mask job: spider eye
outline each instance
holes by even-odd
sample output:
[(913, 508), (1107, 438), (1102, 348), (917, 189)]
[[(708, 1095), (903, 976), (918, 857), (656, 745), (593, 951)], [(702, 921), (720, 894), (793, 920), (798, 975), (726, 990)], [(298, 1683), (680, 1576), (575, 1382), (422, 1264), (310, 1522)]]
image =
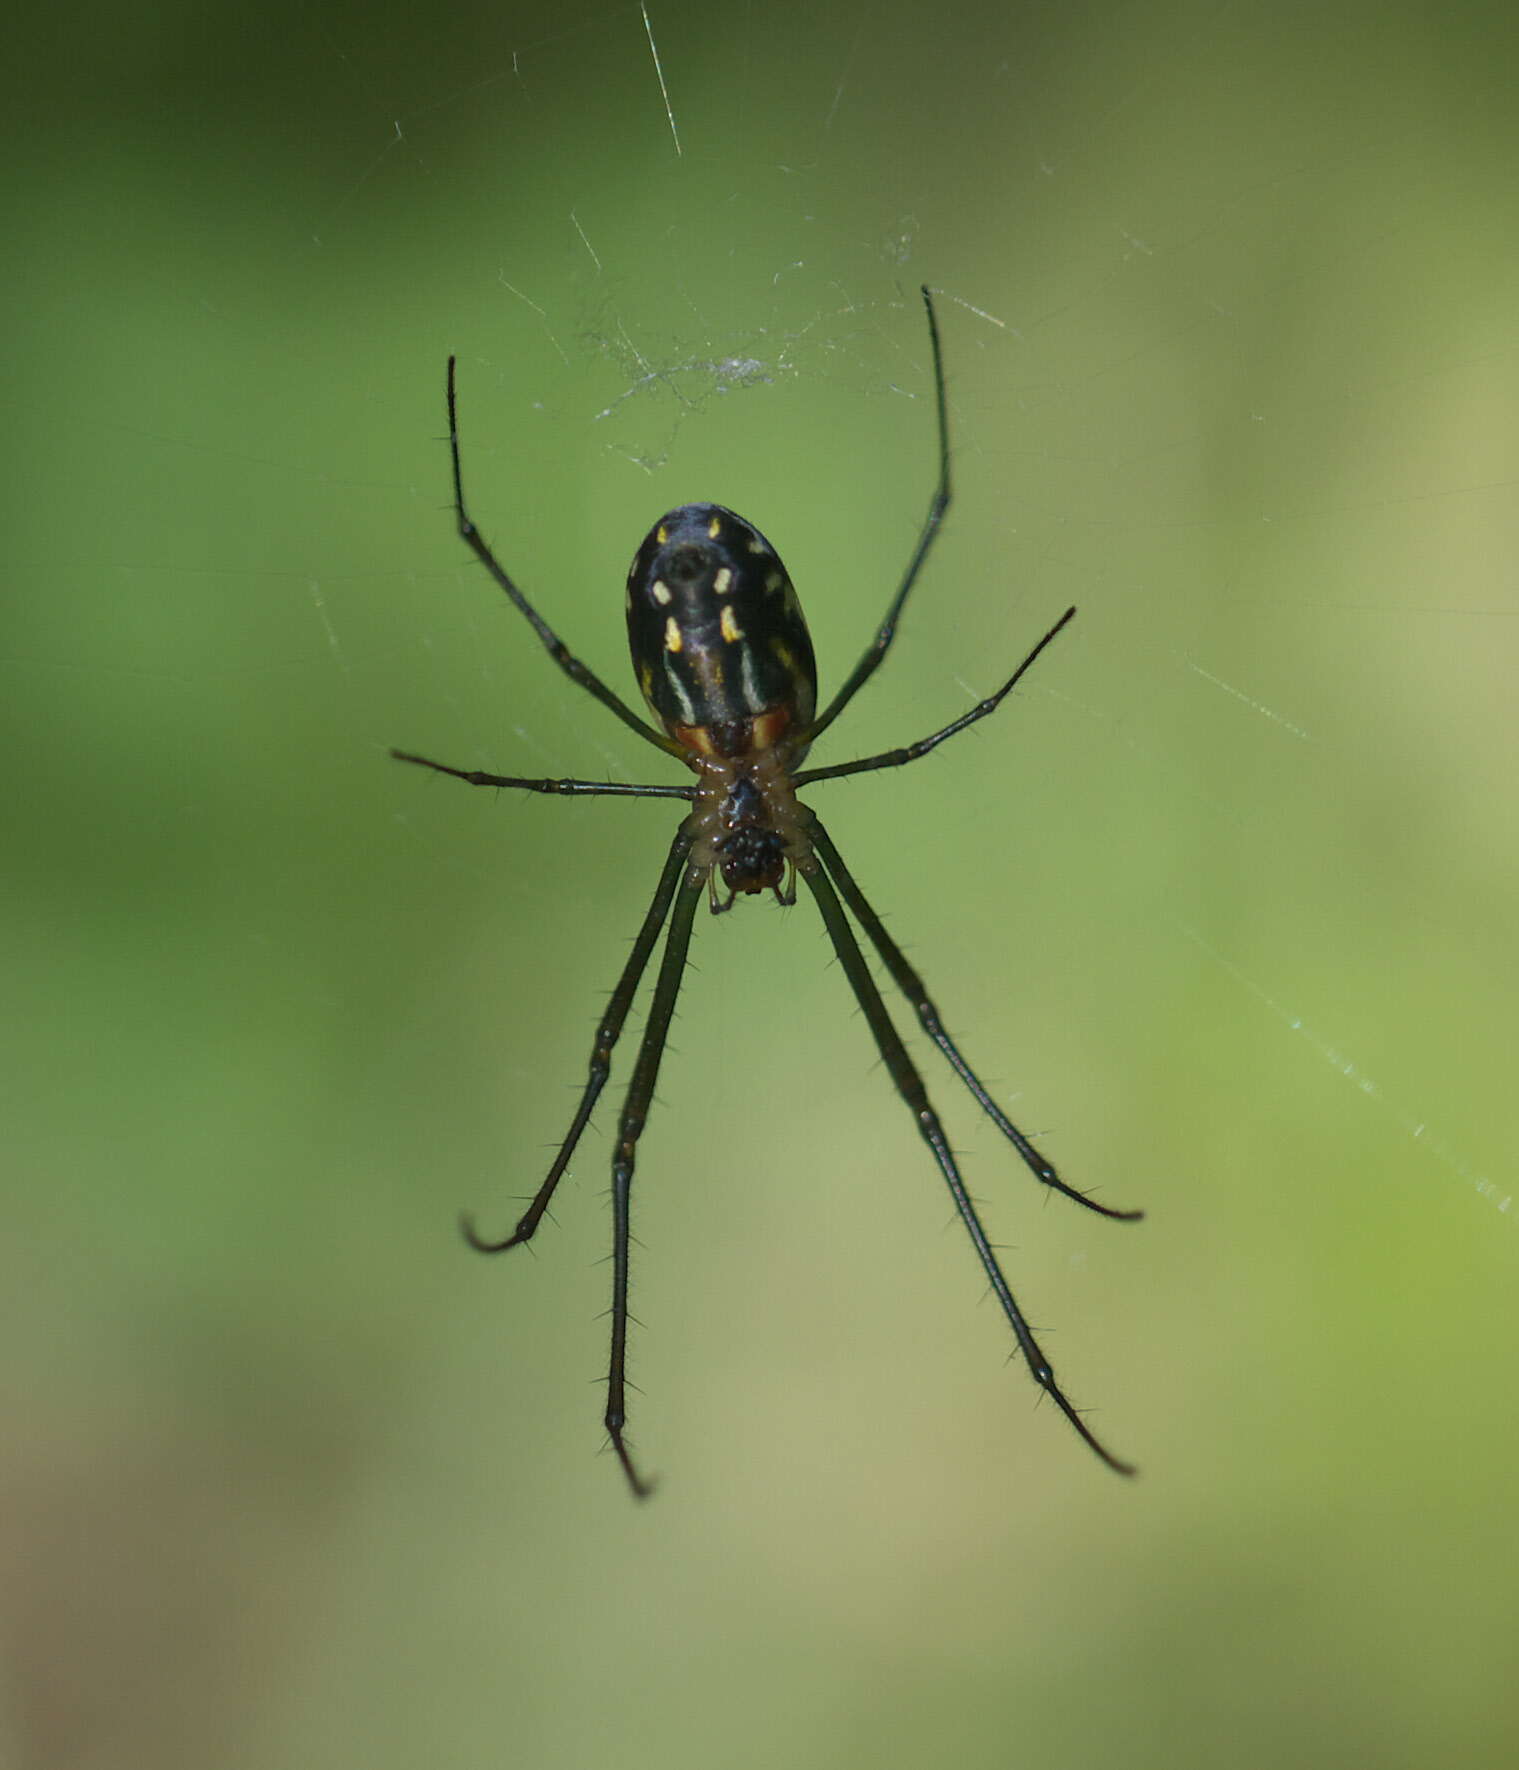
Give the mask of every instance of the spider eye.
[(645, 700), (667, 731), (690, 751), (735, 757), (763, 750), (811, 722), (816, 705), (816, 670), (810, 637), (794, 589), (773, 547), (750, 523), (722, 506), (699, 504), (680, 507), (661, 518), (644, 539), (629, 571), (626, 605), (630, 653)]
[(760, 835), (747, 835), (735, 839), (719, 852), (719, 867), (724, 883), (730, 891), (752, 894), (779, 887), (784, 876), (786, 863), (782, 846), (771, 832)]

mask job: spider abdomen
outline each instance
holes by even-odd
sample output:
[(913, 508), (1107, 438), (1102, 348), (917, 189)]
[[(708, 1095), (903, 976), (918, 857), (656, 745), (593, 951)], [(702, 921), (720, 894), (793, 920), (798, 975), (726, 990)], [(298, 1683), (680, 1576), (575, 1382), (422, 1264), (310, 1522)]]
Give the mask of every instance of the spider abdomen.
[(671, 738), (696, 755), (734, 759), (766, 750), (810, 723), (816, 706), (816, 667), (809, 634), (796, 594), (782, 563), (764, 535), (729, 509), (711, 504), (690, 504), (668, 512), (646, 535), (629, 570), (626, 605), (630, 653), (644, 698)]

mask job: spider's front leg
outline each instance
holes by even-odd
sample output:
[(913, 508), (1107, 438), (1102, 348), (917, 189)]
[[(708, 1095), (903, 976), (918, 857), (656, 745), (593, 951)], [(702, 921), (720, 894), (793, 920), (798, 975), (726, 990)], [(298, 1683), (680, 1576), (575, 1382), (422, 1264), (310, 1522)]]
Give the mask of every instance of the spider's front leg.
[(894, 1026), (821, 858), (815, 853), (798, 862), (798, 869), (817, 901), (829, 938), (898, 1092), (908, 1106), (939, 1167), (989, 1283), (1008, 1322), (1033, 1379), (1052, 1400), (1088, 1447), (1115, 1472), (1132, 1476), (1134, 1467), (1110, 1453), (1092, 1432), (1060, 1386), (1052, 1366), (1037, 1341), (1005, 1277), (920, 1076)]
[(651, 953), (666, 920), (696, 832), (683, 823), (672, 844), (653, 897), (631, 951), (596, 1032), (587, 1080), (576, 1114), (545, 1179), (511, 1233), (496, 1241), (479, 1236), (468, 1213), (461, 1218), (461, 1228), (468, 1243), (479, 1252), (499, 1253), (529, 1240), (537, 1229), (566, 1170), (608, 1078), (612, 1054)]
[(700, 864), (687, 864), (675, 901), (648, 1020), (620, 1119), (612, 1167), (613, 1231), (613, 1288), (611, 1345), (605, 1425), (628, 1482), (637, 1498), (646, 1498), (654, 1489), (638, 1472), (625, 1439), (626, 1413), (626, 1346), (627, 1340), (631, 1188), (638, 1142), (647, 1119), (684, 970), (695, 913), (710, 869)]

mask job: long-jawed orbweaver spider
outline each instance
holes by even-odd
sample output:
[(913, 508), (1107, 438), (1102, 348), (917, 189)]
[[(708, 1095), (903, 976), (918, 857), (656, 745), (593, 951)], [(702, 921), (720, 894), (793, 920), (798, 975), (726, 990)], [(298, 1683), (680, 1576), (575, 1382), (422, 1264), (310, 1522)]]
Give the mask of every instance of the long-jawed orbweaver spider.
[(606, 1429), (634, 1495), (650, 1494), (627, 1445), (625, 1391), (631, 1189), (637, 1146), (654, 1092), (700, 896), (707, 890), (713, 914), (730, 910), (737, 895), (771, 891), (782, 905), (794, 903), (798, 875), (816, 899), (827, 933), (890, 1075), (928, 1144), (1030, 1372), (1091, 1450), (1119, 1474), (1134, 1471), (1099, 1442), (1062, 1390), (1009, 1287), (918, 1071), (898, 1035), (844, 910), (846, 904), (928, 1034), (985, 1113), (1040, 1182), (1104, 1217), (1136, 1221), (1142, 1212), (1112, 1210), (1071, 1187), (998, 1107), (947, 1033), (921, 980), (862, 893), (816, 815), (795, 797), (800, 786), (910, 763), (996, 710), (1076, 611), (1068, 608), (995, 693), (944, 727), (904, 748), (822, 768), (800, 769), (807, 752), (879, 667), (951, 501), (947, 404), (938, 324), (930, 291), (924, 286), (937, 415), (939, 477), (912, 556), (872, 642), (826, 708), (817, 714), (813, 648), (796, 593), (773, 547), (752, 525), (721, 505), (689, 504), (665, 514), (642, 541), (627, 579), (626, 612), (631, 657), (643, 696), (662, 729), (654, 730), (565, 647), (496, 558), (467, 512), (462, 489), (453, 357), (448, 363), (447, 398), (455, 509), (460, 534), (566, 674), (651, 745), (683, 762), (697, 777), (694, 784), (670, 785), (518, 778), (458, 769), (397, 749), (393, 757), (475, 785), (552, 794), (678, 799), (689, 803), (632, 949), (597, 1029), (586, 1084), (574, 1119), (539, 1190), (509, 1236), (492, 1241), (463, 1219), (465, 1237), (479, 1252), (499, 1253), (533, 1237), (569, 1164), (610, 1072), (612, 1052), (661, 930), (668, 930), (649, 1015), (619, 1121), (612, 1162), (613, 1289)]

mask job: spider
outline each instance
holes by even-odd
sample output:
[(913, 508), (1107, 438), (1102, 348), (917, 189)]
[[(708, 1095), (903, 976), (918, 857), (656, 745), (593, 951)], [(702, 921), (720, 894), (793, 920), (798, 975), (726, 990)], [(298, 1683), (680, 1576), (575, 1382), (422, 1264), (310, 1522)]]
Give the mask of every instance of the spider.
[(827, 731), (888, 655), (901, 614), (951, 503), (950, 446), (942, 352), (932, 294), (921, 288), (928, 325), (937, 419), (938, 479), (913, 552), (874, 638), (830, 702), (818, 713), (814, 653), (795, 590), (775, 550), (755, 527), (729, 509), (714, 504), (686, 504), (662, 516), (641, 543), (628, 574), (625, 603), (632, 666), (659, 730), (647, 723), (565, 646), (498, 560), (466, 510), (461, 472), (454, 357), (447, 364), (447, 405), (455, 512), (459, 534), (534, 631), (558, 667), (647, 743), (682, 762), (697, 778), (685, 784), (631, 784), (569, 779), (525, 779), (454, 767), (397, 749), (394, 758), (478, 786), (547, 794), (675, 799), (688, 804), (627, 961), (598, 1025), (581, 1100), (546, 1177), (511, 1233), (492, 1241), (462, 1218), (467, 1243), (486, 1254), (529, 1242), (541, 1223), (609, 1077), (613, 1049), (662, 930), (666, 937), (649, 1014), (618, 1125), (612, 1160), (613, 1287), (605, 1428), (631, 1489), (641, 1499), (653, 1490), (634, 1462), (626, 1434), (626, 1362), (631, 1192), (637, 1146), (653, 1097), (699, 901), (707, 893), (712, 914), (726, 913), (739, 895), (771, 892), (782, 906), (795, 903), (797, 877), (807, 886), (893, 1083), (927, 1143), (1029, 1371), (1091, 1451), (1118, 1474), (1135, 1472), (1099, 1442), (1061, 1388), (1005, 1278), (926, 1089), (889, 1015), (845, 909), (851, 912), (927, 1035), (1038, 1181), (1104, 1217), (1132, 1222), (1143, 1213), (1110, 1209), (1069, 1185), (999, 1108), (948, 1034), (922, 982), (865, 897), (817, 816), (796, 797), (800, 787), (911, 763), (995, 711), (1077, 612), (1067, 608), (997, 691), (948, 724), (907, 747), (815, 769), (801, 766), (812, 744)]

